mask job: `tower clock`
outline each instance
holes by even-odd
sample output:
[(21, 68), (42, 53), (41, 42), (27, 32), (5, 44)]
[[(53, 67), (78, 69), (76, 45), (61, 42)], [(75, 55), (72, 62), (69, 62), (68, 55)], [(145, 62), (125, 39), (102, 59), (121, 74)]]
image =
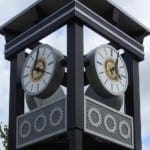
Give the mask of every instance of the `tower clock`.
[(91, 51), (87, 56), (88, 65), (86, 67), (87, 74), (86, 74), (89, 81), (91, 85), (97, 92), (98, 93), (103, 96), (106, 97), (118, 96), (124, 94), (127, 88), (128, 84), (128, 74), (126, 65), (122, 57), (117, 50), (113, 47), (109, 45), (102, 45)]
[(44, 98), (48, 97), (54, 93), (59, 86), (62, 80), (64, 72), (64, 68), (61, 65), (61, 60), (63, 59), (63, 55), (58, 51), (50, 46), (46, 45), (40, 45), (33, 49), (32, 53), (27, 56), (29, 57), (27, 57), (22, 70), (22, 77), (21, 75), (22, 86), (27, 95), (34, 96), (42, 98)]

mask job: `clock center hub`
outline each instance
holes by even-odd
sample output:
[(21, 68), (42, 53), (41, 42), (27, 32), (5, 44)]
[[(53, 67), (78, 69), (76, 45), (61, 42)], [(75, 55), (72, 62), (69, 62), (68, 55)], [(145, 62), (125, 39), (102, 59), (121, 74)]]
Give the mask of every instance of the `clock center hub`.
[(45, 61), (42, 59), (38, 59), (36, 65), (35, 70), (34, 67), (31, 71), (30, 75), (33, 82), (37, 82), (37, 81), (41, 80), (42, 76), (43, 78), (45, 67)]
[(106, 60), (105, 65), (105, 71), (110, 80), (114, 82), (117, 82), (119, 79), (118, 75), (115, 69), (115, 61), (111, 58), (110, 58)]

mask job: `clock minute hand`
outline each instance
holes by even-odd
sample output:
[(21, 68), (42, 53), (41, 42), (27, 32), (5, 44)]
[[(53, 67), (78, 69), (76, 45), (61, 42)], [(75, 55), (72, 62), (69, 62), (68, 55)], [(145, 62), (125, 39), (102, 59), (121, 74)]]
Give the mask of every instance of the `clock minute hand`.
[(119, 55), (119, 51), (117, 54), (117, 58), (115, 64), (115, 70), (120, 79), (121, 79), (121, 77), (118, 71), (118, 65)]
[(39, 54), (39, 50), (38, 48), (36, 55), (35, 62), (34, 60), (33, 70), (36, 70), (36, 66)]

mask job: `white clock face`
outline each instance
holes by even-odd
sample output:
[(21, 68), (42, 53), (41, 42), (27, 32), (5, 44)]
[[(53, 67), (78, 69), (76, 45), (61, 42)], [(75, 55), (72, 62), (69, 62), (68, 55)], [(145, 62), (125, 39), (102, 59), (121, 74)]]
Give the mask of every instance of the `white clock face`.
[(46, 45), (41, 45), (37, 47), (32, 51), (32, 52), (27, 58), (24, 65), (22, 73), (22, 83), (24, 91), (29, 95), (34, 96), (38, 96), (36, 95), (40, 94), (46, 90), (50, 84), (51, 81), (55, 74), (54, 75), (56, 68), (56, 64), (57, 62), (55, 54), (52, 48)]
[(123, 59), (119, 54), (117, 50), (115, 50), (112, 46), (106, 45), (105, 45), (96, 49), (95, 54), (95, 65), (96, 71), (99, 81), (105, 89), (105, 90), (114, 95), (120, 95), (124, 93), (126, 91), (128, 82), (128, 75), (126, 66)]

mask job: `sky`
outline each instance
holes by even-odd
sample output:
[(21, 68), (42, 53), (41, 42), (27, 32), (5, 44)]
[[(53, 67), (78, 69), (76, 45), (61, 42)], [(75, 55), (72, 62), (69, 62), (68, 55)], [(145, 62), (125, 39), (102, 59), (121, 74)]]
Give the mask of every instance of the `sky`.
[[(141, 105), (141, 111), (142, 133), (142, 144), (143, 150), (150, 150), (150, 114), (150, 108), (149, 110), (150, 102), (150, 79), (149, 81), (150, 73), (150, 36), (147, 36), (144, 41), (145, 53), (145, 59), (144, 61), (140, 63), (140, 83)], [(5, 41), (4, 37), (0, 34), (0, 71), (1, 69), (0, 76), (0, 123), (1, 121), (7, 124), (8, 120), (9, 90), (9, 72), (10, 66), (9, 62), (4, 59), (4, 47)], [(143, 24), (148, 28), (150, 28), (150, 14), (148, 14), (148, 13), (150, 9), (150, 1), (148, 0), (111, 0), (121, 7), (124, 10)], [(0, 25), (1, 25), (21, 11), (26, 8), (34, 2), (37, 0), (12, 0), (14, 1), (8, 0), (0, 0)], [(66, 27), (63, 27), (63, 28), (54, 33), (50, 36), (42, 40), (42, 42), (47, 43), (47, 42), (51, 45), (57, 48), (62, 50), (65, 55), (66, 53)], [(104, 42), (106, 42), (106, 40), (100, 37), (95, 33), (89, 29), (85, 27), (84, 32), (86, 38), (84, 39), (86, 52), (90, 50)], [(2, 146), (0, 140), (0, 150), (3, 150)], [(91, 41), (92, 38), (92, 43)]]

